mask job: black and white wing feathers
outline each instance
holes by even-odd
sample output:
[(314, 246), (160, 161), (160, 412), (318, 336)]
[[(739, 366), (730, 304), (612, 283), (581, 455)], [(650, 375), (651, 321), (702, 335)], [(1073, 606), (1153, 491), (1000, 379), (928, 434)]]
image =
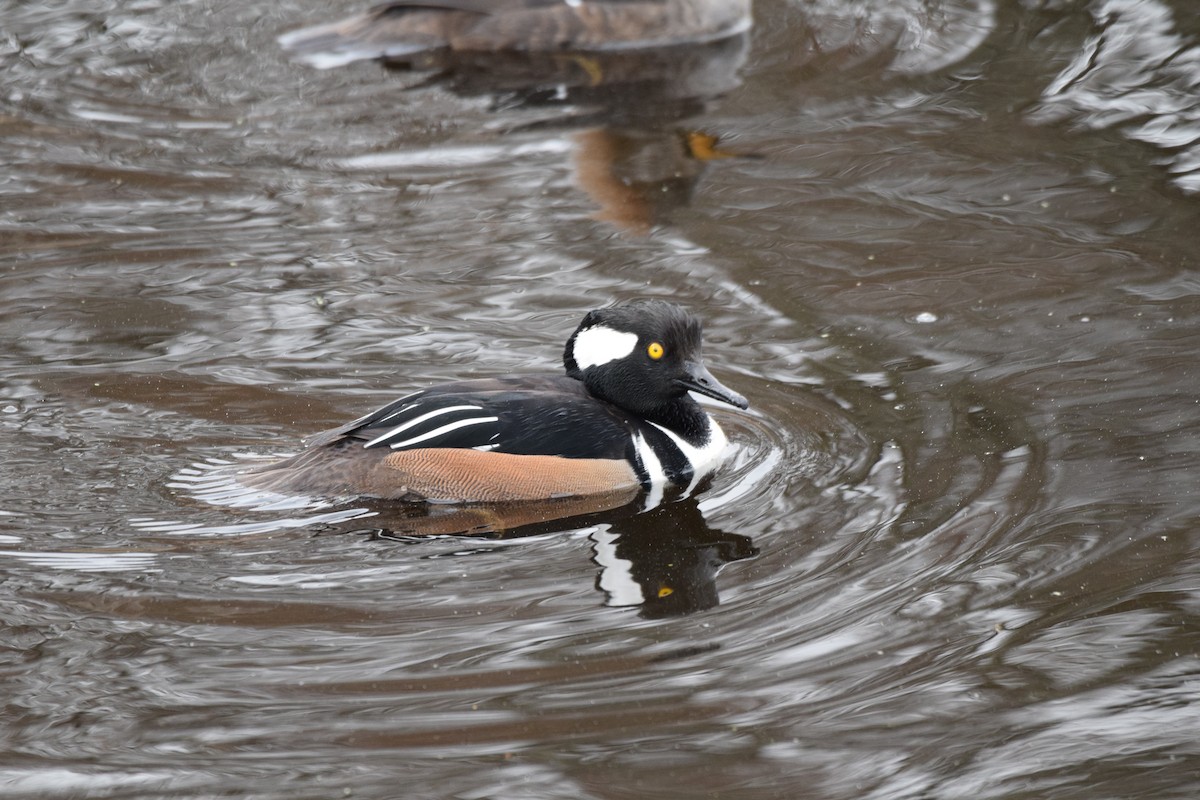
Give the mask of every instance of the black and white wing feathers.
[(344, 426), (318, 435), (309, 444), (309, 448), (347, 439), (360, 447), (399, 450), (423, 448), (462, 448), (518, 454), (562, 456), (572, 458), (626, 458), (629, 425), (621, 412), (587, 394), (579, 381), (564, 377), (553, 378), (493, 379), (445, 384), (406, 396)]
[(423, 448), (471, 448), (483, 450), (492, 450), (499, 431), (499, 418), (477, 402), (443, 393), (424, 391), (403, 397), (341, 428), (318, 435), (308, 446), (319, 446), (340, 439), (353, 440), (364, 448), (385, 448), (396, 450)]

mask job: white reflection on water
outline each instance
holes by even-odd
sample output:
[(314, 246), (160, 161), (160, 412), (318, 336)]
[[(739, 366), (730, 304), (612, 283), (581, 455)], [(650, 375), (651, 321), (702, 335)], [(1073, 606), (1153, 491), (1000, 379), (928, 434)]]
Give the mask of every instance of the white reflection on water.
[(120, 551), (79, 551), (57, 552), (9, 550), (0, 550), (0, 557), (6, 556), (20, 560), (32, 566), (52, 569), (91, 572), (138, 571), (149, 572), (159, 558), (159, 554), (151, 553)]
[(562, 138), (541, 138), (534, 141), (515, 144), (482, 144), (451, 146), (447, 145), (350, 156), (337, 160), (336, 166), (349, 170), (375, 171), (384, 169), (393, 170), (408, 168), (461, 168), (502, 162), (506, 160), (536, 155), (570, 153), (571, 142)]
[(90, 795), (99, 791), (125, 789), (132, 790), (139, 787), (163, 788), (177, 776), (166, 770), (143, 770), (108, 773), (60, 768), (35, 767), (28, 769), (0, 769), (0, 784), (9, 792), (26, 792), (49, 796), (70, 793), (80, 793), (76, 796)]
[(376, 512), (361, 508), (353, 508), (302, 517), (288, 517), (265, 520), (216, 525), (169, 520), (137, 519), (130, 520), (130, 525), (140, 531), (159, 534), (173, 534), (199, 536), (240, 536), (262, 534), (304, 528), (315, 525), (327, 525), (374, 516)]
[[(236, 480), (237, 463), (225, 460), (211, 459), (207, 462), (197, 462), (178, 471), (166, 485), (170, 488), (182, 490), (195, 499), (208, 504), (256, 512), (308, 510), (320, 511), (346, 502), (349, 498), (317, 498), (300, 495), (285, 495), (245, 487)], [(376, 513), (365, 508), (353, 507), (298, 516), (289, 516), (225, 524), (212, 524), (135, 517), (128, 522), (132, 527), (148, 533), (217, 536), (238, 536), (262, 534), (324, 524), (333, 524), (370, 516)], [(246, 462), (261, 462), (268, 459), (262, 456), (246, 455), (237, 457)]]
[(1033, 116), (1043, 120), (1064, 120), (1092, 129), (1119, 128), (1126, 136), (1161, 148), (1175, 183), (1187, 192), (1200, 192), (1200, 46), (1190, 44), (1180, 33), (1170, 7), (1152, 0), (1105, 0), (1089, 8), (1099, 29), (1083, 43), (1075, 57), (1044, 91), (1044, 103)]
[(820, 50), (828, 53), (841, 49), (890, 51), (892, 56), (888, 70), (910, 75), (929, 75), (958, 63), (973, 54), (995, 30), (997, 6), (993, 0), (965, 0), (949, 3), (933, 3), (922, 0), (893, 0), (881, 3), (847, 3), (842, 0), (791, 0), (808, 19)]

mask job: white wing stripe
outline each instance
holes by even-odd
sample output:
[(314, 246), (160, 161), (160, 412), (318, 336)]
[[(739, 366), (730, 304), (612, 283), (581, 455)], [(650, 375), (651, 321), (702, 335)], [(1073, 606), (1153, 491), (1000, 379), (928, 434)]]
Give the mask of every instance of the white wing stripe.
[[(408, 404), (400, 406), (400, 408), (383, 418), (384, 420), (389, 419), (398, 414), (415, 408), (417, 404)], [(377, 409), (358, 418), (350, 425), (358, 425), (366, 422), (372, 418), (378, 411)], [(416, 391), (392, 401), (396, 403), (401, 403), (420, 394), (422, 392)]]
[(436, 416), (447, 413), (466, 410), (483, 410), (477, 405), (457, 405), (436, 409), (398, 426), (365, 444), (363, 448), (368, 448), (399, 434)]
[(410, 413), (423, 405), (419, 402), (404, 405), (400, 407), (388, 414), (374, 421), (374, 424), (382, 424), (399, 416)]
[(498, 421), (498, 416), (471, 418), (450, 423), (434, 430), (400, 442), (389, 443), (389, 447), (395, 450), (448, 434), (454, 431), (468, 426), (493, 423)]

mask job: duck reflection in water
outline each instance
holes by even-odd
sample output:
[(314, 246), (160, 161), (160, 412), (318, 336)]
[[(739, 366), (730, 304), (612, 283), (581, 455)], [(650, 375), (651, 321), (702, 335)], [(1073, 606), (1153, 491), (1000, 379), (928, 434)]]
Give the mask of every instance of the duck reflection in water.
[[(378, 527), (369, 532), (373, 538), (418, 543), (432, 535), (461, 534), (476, 538), (510, 540), (556, 532), (592, 528), (593, 561), (600, 569), (595, 585), (604, 593), (606, 604), (613, 607), (638, 606), (641, 617), (656, 618), (684, 615), (718, 606), (717, 574), (725, 564), (754, 557), (759, 552), (749, 537), (709, 527), (694, 496), (641, 512), (641, 504), (628, 502), (617, 508), (593, 508), (590, 514), (578, 499), (549, 501), (539, 504), (479, 507), (377, 507), (380, 515), (371, 522), (391, 527)], [(600, 507), (618, 498), (587, 498)], [(573, 514), (565, 518), (552, 518), (565, 512)], [(470, 547), (455, 554), (468, 555)]]
[(724, 564), (753, 557), (759, 553), (750, 538), (708, 527), (694, 498), (624, 520), (606, 529), (598, 528), (592, 535), (595, 562), (602, 568), (596, 582), (610, 606), (641, 606), (640, 616), (655, 618), (682, 615), (711, 608), (720, 604), (715, 576)]
[(347, 19), (281, 35), (280, 44), (298, 61), (325, 68), (372, 58), (393, 69), (429, 73), (417, 87), (439, 85), (462, 96), (491, 96), (495, 112), (518, 107), (553, 108), (554, 116), (534, 124), (540, 129), (572, 127), (574, 180), (599, 208), (594, 218), (631, 234), (646, 235), (675, 207), (686, 204), (709, 162), (731, 156), (711, 133), (682, 127), (679, 123), (704, 111), (708, 102), (736, 88), (747, 56), (751, 0), (434, 0), (428, 3), (386, 3)]

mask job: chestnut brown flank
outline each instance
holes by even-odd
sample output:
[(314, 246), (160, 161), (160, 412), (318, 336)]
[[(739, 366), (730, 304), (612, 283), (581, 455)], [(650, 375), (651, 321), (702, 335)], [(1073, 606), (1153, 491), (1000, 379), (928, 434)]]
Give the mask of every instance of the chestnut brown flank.
[(374, 475), (380, 480), (395, 486), (404, 486), (412, 493), (431, 500), (443, 499), (494, 502), (543, 499), (549, 497), (591, 495), (638, 488), (638, 479), (627, 462), (605, 459), (571, 459), (555, 456), (506, 454), (463, 449), (417, 449), (391, 453), (382, 460)]
[(406, 501), (503, 502), (628, 492), (635, 493), (641, 486), (629, 462), (607, 459), (580, 459), (555, 456), (503, 454), (470, 449), (428, 448), (387, 453), (347, 445), (312, 448), (283, 461), (245, 471), (238, 479), (246, 486), (285, 494), (298, 493), (328, 496), (355, 495)]

